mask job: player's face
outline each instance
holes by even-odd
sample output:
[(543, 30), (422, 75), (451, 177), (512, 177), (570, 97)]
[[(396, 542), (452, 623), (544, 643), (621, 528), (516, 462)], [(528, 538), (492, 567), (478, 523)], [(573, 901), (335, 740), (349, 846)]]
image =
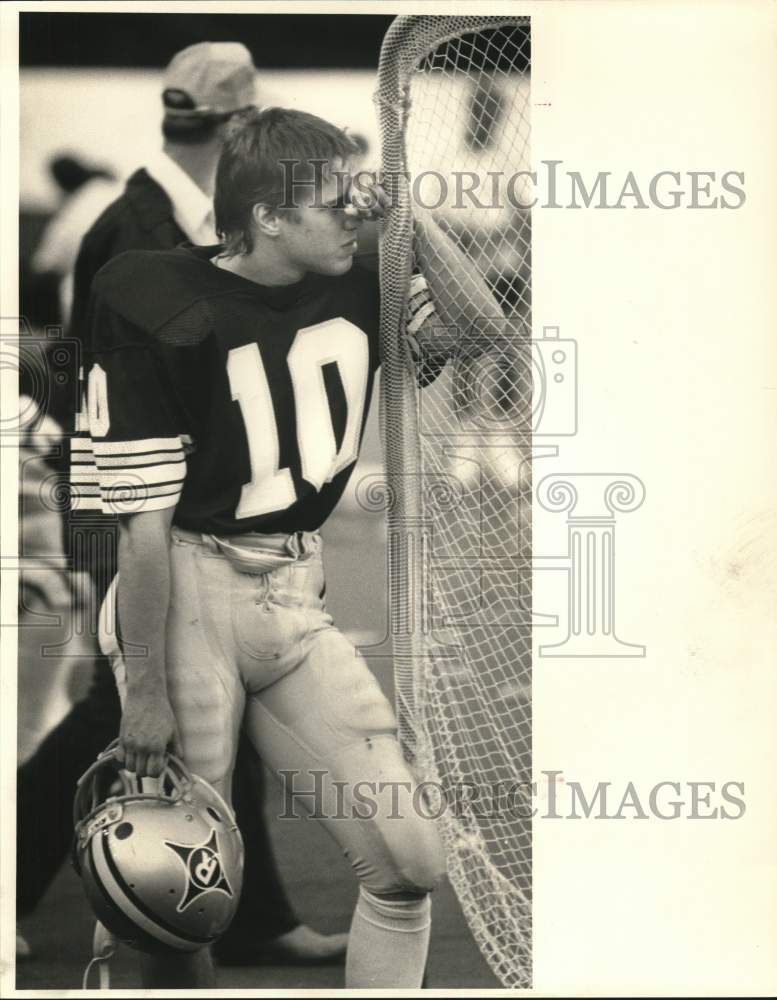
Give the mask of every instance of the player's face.
[(351, 267), (358, 244), (357, 235), (361, 225), (361, 218), (346, 212), (350, 178), (341, 165), (334, 165), (344, 176), (325, 175), (317, 198), (315, 192), (305, 188), (303, 202), (288, 216), (282, 220), (282, 246), (287, 258), (301, 276), (310, 272), (332, 275), (345, 274)]

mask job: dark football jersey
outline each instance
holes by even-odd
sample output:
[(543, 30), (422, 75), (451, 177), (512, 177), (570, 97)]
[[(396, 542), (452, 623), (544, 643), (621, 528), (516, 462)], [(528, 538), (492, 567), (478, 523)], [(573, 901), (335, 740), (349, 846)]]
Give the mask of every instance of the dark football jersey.
[(293, 285), (265, 287), (214, 266), (215, 247), (158, 252), (131, 251), (114, 259), (99, 272), (94, 284), (88, 324), (87, 407), (73, 445), (72, 476), (75, 508), (127, 513), (175, 507), (174, 522), (185, 529), (216, 534), (293, 532), (319, 529), (340, 499), (357, 458), (378, 363), (379, 290), (376, 275), (355, 266), (344, 276), (309, 275)]

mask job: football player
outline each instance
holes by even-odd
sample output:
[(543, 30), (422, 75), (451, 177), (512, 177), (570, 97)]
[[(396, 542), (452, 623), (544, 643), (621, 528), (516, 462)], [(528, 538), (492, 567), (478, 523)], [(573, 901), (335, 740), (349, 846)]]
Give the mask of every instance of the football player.
[[(103, 268), (94, 282), (89, 321), (88, 436), (80, 443), (85, 460), (93, 450), (103, 507), (120, 514), (118, 612), (123, 653), (114, 664), (123, 706), (119, 752), (126, 768), (140, 776), (159, 774), (167, 748), (181, 751), (188, 766), (228, 798), (238, 732), (242, 725), (270, 768), (319, 776), (317, 809), (362, 883), (347, 948), (346, 985), (352, 988), (414, 988), (422, 982), (430, 929), (430, 892), (445, 868), (433, 823), (407, 806), (397, 818), (390, 791), (414, 784), (397, 742), (395, 715), (367, 665), (326, 613), (319, 529), (340, 499), (357, 458), (379, 356), (377, 277), (353, 265), (364, 209), (349, 201), (349, 161), (359, 150), (343, 131), (313, 115), (278, 108), (246, 112), (232, 128), (219, 161), (214, 199), (220, 246), (122, 254)], [(168, 954), (145, 960), (144, 984), (156, 987), (197, 987), (213, 983), (206, 950), (192, 956)], [(416, 227), (416, 252), (466, 264), (447, 238), (429, 218)], [(413, 332), (427, 361), (435, 353), (424, 332), (433, 328), (429, 295), (414, 281)], [(460, 308), (444, 285), (429, 279), (440, 325)], [(482, 297), (469, 294), (466, 307), (482, 312), (495, 306), (481, 280), (470, 270), (468, 279)], [(356, 786), (369, 781), (378, 808), (359, 810)], [(375, 212), (386, 199), (374, 188)]]
[[(83, 236), (74, 273), (74, 300), (69, 335), (78, 339), (84, 336), (89, 295), (94, 275), (111, 258), (130, 249), (170, 250), (185, 240), (208, 245), (216, 243), (212, 199), (216, 168), (227, 120), (236, 110), (255, 105), (255, 70), (249, 50), (237, 42), (199, 42), (174, 55), (161, 80), (163, 147), (129, 178), (124, 191)], [(108, 661), (99, 656), (86, 696), (80, 699), (20, 769), (17, 778), (18, 804), (17, 910), (19, 918), (32, 913), (69, 852), (71, 838), (72, 785), (120, 730), (120, 704)], [(312, 962), (345, 959), (347, 934), (322, 934), (300, 922), (289, 901), (276, 866), (263, 813), (265, 796), (263, 767), (246, 736), (241, 737), (233, 775), (233, 803), (246, 847), (246, 885), (238, 912), (213, 952), (222, 964), (269, 962)], [(101, 527), (85, 502), (68, 519), (69, 548), (81, 569), (89, 570), (94, 580), (94, 599), (101, 602), (115, 571), (116, 520), (105, 518)], [(54, 382), (54, 396), (48, 409), (72, 432), (70, 379), (61, 386)], [(90, 602), (86, 625), (95, 626)], [(103, 632), (113, 633), (112, 617)]]

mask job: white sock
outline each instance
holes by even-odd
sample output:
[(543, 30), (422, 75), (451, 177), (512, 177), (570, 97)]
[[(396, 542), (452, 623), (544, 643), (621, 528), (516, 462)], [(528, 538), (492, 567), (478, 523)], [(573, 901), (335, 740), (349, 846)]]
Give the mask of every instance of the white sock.
[(428, 949), (431, 924), (431, 901), (429, 895), (412, 899), (391, 899), (374, 895), (362, 887), (351, 926), (346, 963), (346, 988), (419, 988), (422, 982)]

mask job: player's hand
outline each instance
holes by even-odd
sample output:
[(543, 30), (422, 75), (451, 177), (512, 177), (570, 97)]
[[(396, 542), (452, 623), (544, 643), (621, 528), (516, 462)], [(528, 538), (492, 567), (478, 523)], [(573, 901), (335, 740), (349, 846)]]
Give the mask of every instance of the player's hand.
[(377, 174), (367, 171), (361, 171), (353, 176), (349, 193), (349, 202), (345, 210), (346, 214), (353, 215), (365, 220), (371, 220), (383, 218), (391, 205), (390, 197)]
[(163, 770), (167, 749), (180, 756), (180, 742), (175, 718), (167, 697), (156, 689), (131, 694), (128, 690), (122, 715), (117, 756), (118, 763), (126, 770), (134, 773), (139, 777), (157, 777)]

